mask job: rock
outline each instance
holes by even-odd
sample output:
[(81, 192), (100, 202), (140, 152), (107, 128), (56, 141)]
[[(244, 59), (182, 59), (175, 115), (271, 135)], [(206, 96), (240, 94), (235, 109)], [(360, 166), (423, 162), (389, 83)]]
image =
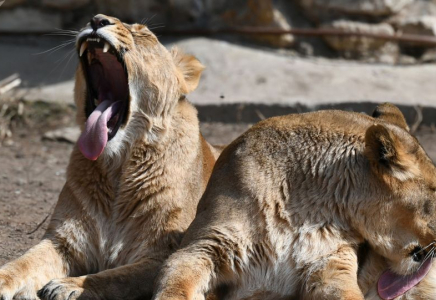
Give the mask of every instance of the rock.
[(7, 8), (5, 9), (13, 8), (17, 6), (25, 3), (27, 1), (25, 0), (8, 0), (4, 1), (0, 1), (0, 6), (3, 8), (1, 9)]
[(424, 63), (432, 63), (436, 62), (436, 49), (434, 48), (432, 49), (430, 49), (426, 50), (420, 59), (421, 62)]
[(436, 36), (436, 16), (424, 15), (425, 16), (411, 18), (403, 20), (398, 26), (400, 31), (405, 34), (414, 34), (432, 36)]
[[(224, 11), (218, 13), (214, 20), (212, 21), (213, 27), (218, 26), (249, 26), (263, 28), (289, 30), (291, 26), (287, 19), (279, 9), (274, 4), (272, 0), (259, 1), (247, 0), (239, 0), (237, 1), (228, 1), (227, 5), (222, 6), (226, 8)], [(275, 47), (288, 47), (294, 44), (294, 38), (291, 34), (283, 35), (251, 35), (250, 38)]]
[(75, 144), (80, 135), (80, 131), (79, 128), (75, 127), (65, 127), (67, 128), (63, 128), (51, 131), (46, 132), (43, 136), (43, 139), (45, 139), (53, 141), (60, 141)]
[[(173, 13), (177, 15), (179, 19), (186, 15), (185, 19), (190, 19), (191, 26), (202, 28), (212, 28), (235, 27), (245, 26), (287, 30), (291, 28), (289, 20), (283, 13), (280, 7), (278, 7), (278, 1), (268, 0), (259, 1), (255, 0), (177, 0), (173, 2), (171, 9)], [(247, 35), (247, 37), (256, 41), (276, 47), (288, 47), (294, 44), (294, 38), (291, 34), (285, 35), (259, 35)]]
[(399, 55), (398, 59), (397, 64), (402, 65), (415, 65), (417, 62), (416, 58), (412, 57), (413, 56), (403, 55)]
[(59, 14), (49, 13), (44, 12), (36, 9), (30, 8), (17, 8), (10, 10), (0, 10), (0, 30), (13, 31), (23, 31), (27, 32), (38, 31), (52, 31), (56, 29), (62, 27), (61, 17)]
[(414, 2), (416, 0), (328, 0), (330, 1), (322, 0), (298, 0), (306, 15), (308, 15), (313, 21), (322, 22), (329, 18), (329, 15), (337, 14), (339, 16), (346, 14), (352, 17), (361, 16), (369, 16), (374, 17), (389, 16), (398, 12), (406, 6)]
[(67, 10), (74, 9), (85, 6), (85, 5), (89, 4), (90, 0), (43, 0), (42, 5), (48, 7), (63, 10)]
[(95, 0), (98, 12), (104, 14), (115, 16), (123, 21), (127, 23), (138, 22), (143, 22), (147, 19), (150, 21), (145, 23), (168, 25), (169, 21), (174, 21), (170, 18), (170, 9), (171, 5), (166, 4), (170, 1), (150, 0), (145, 1), (129, 0), (120, 1), (118, 0)]
[[(434, 37), (436, 36), (436, 2), (418, 0), (412, 5), (395, 16), (385, 21), (389, 23), (397, 29), (398, 33), (420, 35)], [(401, 45), (401, 51), (405, 54), (413, 56), (419, 59), (430, 46), (411, 42), (403, 42)]]
[[(353, 52), (358, 54), (362, 54), (380, 49), (387, 44), (386, 40), (355, 36), (325, 36), (324, 38), (328, 45), (337, 51), (342, 52)], [(386, 23), (376, 24), (370, 24), (352, 21), (338, 20), (340, 21), (335, 21), (329, 24), (324, 24), (321, 28), (327, 28), (340, 29), (346, 32), (379, 34), (388, 35), (394, 35), (395, 32), (392, 26)]]
[(312, 45), (306, 42), (299, 42), (297, 46), (297, 50), (301, 55), (306, 56), (313, 56), (314, 54), (314, 50)]
[(399, 30), (403, 26), (410, 22), (415, 22), (420, 19), (429, 16), (436, 16), (436, 0), (430, 1), (419, 0), (415, 1), (405, 9), (402, 10), (397, 14), (393, 16), (386, 20), (386, 22), (392, 25)]

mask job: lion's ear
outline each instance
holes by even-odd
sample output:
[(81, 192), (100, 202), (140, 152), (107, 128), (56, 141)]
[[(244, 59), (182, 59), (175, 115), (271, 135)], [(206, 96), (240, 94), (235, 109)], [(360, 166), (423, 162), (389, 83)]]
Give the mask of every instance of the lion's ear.
[(365, 155), (376, 169), (385, 172), (402, 181), (414, 178), (419, 175), (419, 170), (416, 163), (415, 155), (412, 153), (416, 151), (416, 142), (405, 132), (394, 133), (392, 129), (381, 125), (376, 124), (367, 129), (365, 137)]
[(174, 60), (175, 64), (182, 76), (181, 81), (182, 89), (182, 93), (189, 93), (196, 89), (200, 80), (201, 74), (205, 67), (192, 55), (188, 55), (181, 52), (178, 48), (174, 47), (171, 52)]
[(385, 103), (378, 106), (377, 106), (372, 115), (375, 118), (382, 119), (390, 123), (398, 126), (408, 131), (409, 131), (409, 128), (407, 124), (404, 116), (397, 106), (394, 105), (389, 103)]

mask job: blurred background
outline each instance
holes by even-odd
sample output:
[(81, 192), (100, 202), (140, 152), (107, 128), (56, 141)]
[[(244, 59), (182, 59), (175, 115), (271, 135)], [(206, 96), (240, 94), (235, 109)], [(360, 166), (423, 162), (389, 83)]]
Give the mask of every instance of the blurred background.
[(95, 14), (102, 13), (117, 17), (127, 23), (145, 23), (166, 47), (177, 46), (197, 56), (206, 67), (198, 89), (187, 97), (197, 106), (203, 134), (212, 143), (227, 144), (254, 123), (271, 116), (333, 108), (357, 111), (370, 114), (377, 104), (389, 101), (400, 106), (411, 128), (432, 158), (436, 160), (436, 0), (124, 0), (0, 0), (0, 265), (21, 253), (40, 238), (46, 225), (46, 220), (65, 180), (65, 172), (70, 152), (80, 132), (74, 122), (75, 110), (73, 99), (74, 74), (78, 59), (74, 44), (75, 35)]

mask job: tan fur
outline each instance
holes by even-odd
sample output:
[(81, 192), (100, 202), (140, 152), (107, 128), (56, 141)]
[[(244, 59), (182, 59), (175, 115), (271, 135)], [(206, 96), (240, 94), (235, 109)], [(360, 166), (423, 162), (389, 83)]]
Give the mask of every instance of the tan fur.
[(205, 294), (215, 291), (224, 299), (257, 299), (258, 295), (268, 291), (276, 299), (333, 299), (361, 300), (365, 297), (358, 285), (358, 246), (368, 243), (373, 254), (369, 258), (384, 257), (385, 265), (400, 274), (409, 274), (418, 269), (421, 263), (413, 261), (411, 253), (417, 245), (426, 246), (435, 240), (436, 169), (414, 137), (410, 135), (403, 124), (399, 126), (381, 118), (374, 118), (356, 113), (337, 111), (321, 111), (313, 113), (272, 118), (258, 123), (225, 149), (216, 164), (207, 188), (199, 204), (196, 218), (187, 230), (182, 242), (182, 249), (171, 255), (162, 268), (155, 291), (155, 300), (204, 299)]
[[(389, 269), (389, 265), (386, 259), (376, 253), (371, 249), (367, 254), (365, 262), (362, 266), (358, 276), (358, 280), (360, 288), (365, 297), (366, 300), (381, 300), (381, 299), (377, 291), (377, 282), (382, 273), (388, 269)], [(436, 299), (436, 265), (433, 265), (433, 267), (424, 279), (416, 286), (400, 297), (394, 298), (397, 300), (432, 300)]]
[[(382, 273), (388, 269), (389, 269), (389, 264), (384, 258), (371, 249), (370, 249), (368, 253), (365, 253), (364, 258), (359, 270), (358, 281), (360, 287), (367, 300), (380, 300), (377, 290), (377, 282)], [(436, 299), (436, 266), (433, 266), (428, 275), (415, 287), (400, 297), (396, 298), (398, 300), (431, 300)], [(387, 103), (377, 107), (373, 114), (374, 117), (385, 120), (390, 123), (395, 124), (407, 130), (409, 130), (404, 117), (400, 110), (393, 105)]]
[[(36, 292), (43, 299), (145, 299), (151, 296), (154, 279), (163, 261), (178, 248), (184, 232), (195, 216), (197, 204), (204, 190), (219, 151), (210, 146), (200, 135), (196, 109), (185, 99), (184, 94), (196, 89), (203, 66), (193, 57), (180, 54), (174, 56), (162, 46), (146, 26), (125, 24), (114, 18), (107, 17), (113, 25), (101, 28), (98, 32), (110, 40), (117, 50), (124, 49), (124, 58), (128, 74), (130, 95), (129, 116), (125, 125), (107, 145), (102, 155), (95, 161), (87, 160), (75, 146), (68, 166), (66, 183), (62, 191), (43, 241), (16, 260), (7, 264), (0, 269), (0, 299), (10, 300), (14, 297), (37, 299)], [(77, 121), (83, 130), (86, 119), (85, 110), (86, 83), (81, 65), (76, 72), (75, 100), (78, 108)], [(78, 38), (90, 31), (88, 24), (79, 34)]]

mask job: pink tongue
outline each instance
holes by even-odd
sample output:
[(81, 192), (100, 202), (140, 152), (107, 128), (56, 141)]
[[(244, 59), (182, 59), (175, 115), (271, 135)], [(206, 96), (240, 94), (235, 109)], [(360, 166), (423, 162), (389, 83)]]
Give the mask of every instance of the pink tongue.
[(86, 122), (85, 129), (79, 138), (78, 143), (79, 148), (83, 155), (87, 158), (91, 160), (96, 160), (100, 155), (103, 151), (107, 143), (108, 139), (108, 129), (107, 124), (113, 115), (117, 110), (121, 101), (114, 102), (107, 100), (105, 100), (96, 107), (96, 108), (88, 118)]
[(426, 276), (430, 269), (432, 265), (432, 259), (427, 259), (426, 261), (416, 273), (406, 276), (401, 276), (394, 273), (388, 270), (382, 274), (378, 281), (378, 293), (381, 298), (387, 300), (393, 299), (405, 293), (416, 285)]

